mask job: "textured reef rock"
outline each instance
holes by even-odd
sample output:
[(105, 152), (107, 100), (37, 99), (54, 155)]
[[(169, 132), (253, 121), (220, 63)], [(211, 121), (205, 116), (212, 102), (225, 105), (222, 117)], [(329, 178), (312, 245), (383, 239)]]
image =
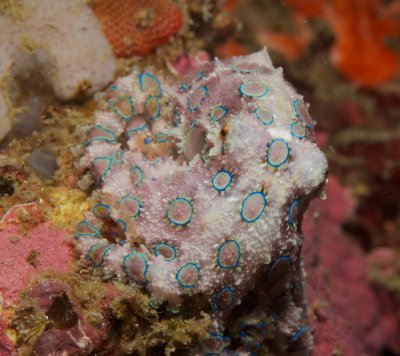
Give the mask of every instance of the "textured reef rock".
[[(10, 112), (11, 106), (18, 102), (19, 106), (28, 107), (30, 111), (37, 111), (38, 101), (42, 101), (43, 87), (49, 88), (59, 100), (69, 100), (82, 93), (94, 93), (102, 88), (112, 80), (117, 65), (110, 45), (107, 41), (96, 18), (88, 6), (79, 0), (46, 1), (34, 0), (24, 0), (17, 3), (19, 14), (13, 16), (0, 13), (0, 81), (3, 85), (0, 95), (0, 140), (6, 135), (11, 128)], [(21, 95), (23, 100), (18, 100)]]
[(251, 55), (208, 63), (198, 68), (178, 85), (171, 84), (152, 73), (135, 71), (118, 81), (99, 97), (99, 109), (95, 114), (93, 127), (88, 131), (78, 167), (90, 171), (81, 181), (81, 187), (94, 186), (93, 198), (96, 202), (75, 231), (77, 249), (82, 253), (81, 266), (93, 269), (105, 279), (118, 278), (136, 288), (147, 288), (155, 309), (165, 306), (172, 312), (198, 313), (203, 310), (211, 314), (214, 320), (209, 341), (198, 347), (206, 354), (228, 353), (232, 350), (265, 355), (270, 350), (279, 354), (306, 354), (311, 347), (310, 329), (306, 326), (305, 300), (303, 292), (304, 271), (300, 252), (303, 240), (300, 228), (303, 213), (310, 199), (319, 193), (325, 182), (327, 160), (314, 142), (313, 121), (308, 114), (301, 96), (283, 79), (282, 70), (274, 68), (265, 50)]

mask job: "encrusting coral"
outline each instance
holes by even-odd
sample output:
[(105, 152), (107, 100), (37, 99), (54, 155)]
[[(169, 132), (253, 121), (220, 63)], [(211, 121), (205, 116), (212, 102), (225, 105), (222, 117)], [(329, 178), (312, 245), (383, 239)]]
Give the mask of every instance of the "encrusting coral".
[[(83, 188), (95, 183), (93, 197), (97, 203), (75, 230), (76, 248), (82, 253), (81, 266), (93, 266), (104, 279), (117, 278), (139, 288), (147, 287), (154, 309), (166, 304), (169, 310), (177, 312), (189, 305), (192, 314), (203, 310), (212, 314), (214, 322), (210, 331), (211, 342), (202, 346), (205, 353), (215, 354), (229, 348), (230, 338), (239, 335), (241, 344), (235, 351), (259, 350), (264, 356), (269, 349), (263, 341), (272, 337), (276, 341), (272, 349), (279, 353), (308, 350), (312, 345), (306, 322), (301, 249), (303, 239), (300, 227), (302, 215), (309, 201), (319, 193), (325, 182), (327, 161), (315, 143), (313, 129), (315, 123), (310, 117), (301, 96), (283, 79), (282, 70), (274, 68), (267, 53), (263, 50), (252, 55), (204, 64), (177, 85), (170, 84), (154, 73), (134, 71), (129, 75), (120, 79), (98, 98), (99, 109), (94, 116), (94, 124), (87, 134), (78, 167), (90, 170), (80, 183)], [(234, 323), (226, 323), (233, 311), (235, 316)]]

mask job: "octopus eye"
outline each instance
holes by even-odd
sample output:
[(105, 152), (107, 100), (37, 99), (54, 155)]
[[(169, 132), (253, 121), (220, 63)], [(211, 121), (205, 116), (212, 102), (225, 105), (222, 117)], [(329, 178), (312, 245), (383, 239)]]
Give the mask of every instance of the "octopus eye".
[(224, 139), (225, 139), (226, 135), (227, 137), (228, 131), (228, 125), (223, 125), (225, 126), (221, 129), (220, 134), (221, 138)]

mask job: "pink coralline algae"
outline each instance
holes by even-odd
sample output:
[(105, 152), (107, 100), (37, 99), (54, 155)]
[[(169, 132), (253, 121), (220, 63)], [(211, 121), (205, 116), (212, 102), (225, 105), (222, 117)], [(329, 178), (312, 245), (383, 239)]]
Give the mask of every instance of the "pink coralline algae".
[[(94, 126), (88, 131), (82, 156), (77, 165), (90, 171), (81, 181), (81, 186), (95, 185), (93, 198), (96, 202), (76, 229), (77, 248), (82, 252), (82, 265), (91, 266), (106, 279), (117, 278), (139, 288), (147, 288), (154, 308), (164, 305), (176, 312), (189, 306), (192, 313), (203, 309), (214, 316), (209, 341), (202, 346), (205, 353), (218, 354), (224, 349), (265, 354), (267, 344), (281, 354), (301, 350), (305, 352), (311, 347), (311, 337), (306, 322), (301, 249), (303, 239), (300, 229), (301, 216), (308, 203), (323, 187), (326, 174), (327, 160), (314, 142), (313, 121), (308, 114), (301, 96), (283, 79), (282, 70), (274, 68), (264, 49), (256, 54), (203, 64), (178, 85), (171, 84), (154, 73), (134, 71), (118, 81), (99, 97), (99, 108), (94, 117)], [(273, 347), (266, 339), (282, 340)], [(234, 346), (234, 338), (240, 339), (240, 346)], [(235, 323), (226, 323), (234, 315)]]

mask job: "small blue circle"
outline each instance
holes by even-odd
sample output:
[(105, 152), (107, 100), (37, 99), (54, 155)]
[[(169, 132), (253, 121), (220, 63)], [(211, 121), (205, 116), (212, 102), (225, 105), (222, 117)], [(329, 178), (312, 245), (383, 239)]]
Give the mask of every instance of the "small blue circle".
[[(101, 236), (100, 231), (95, 228), (92, 224), (85, 220), (84, 220), (80, 222), (79, 221), (75, 234), (75, 238), (78, 239), (82, 237), (89, 237), (98, 238)], [(79, 232), (80, 229), (86, 230), (86, 232)]]
[(299, 122), (295, 121), (293, 121), (290, 126), (290, 131), (292, 136), (297, 138), (301, 140), (302, 139), (306, 137), (306, 133), (304, 129), (304, 133), (300, 134), (295, 131), (296, 128), (300, 126)]
[(103, 263), (104, 259), (104, 258), (107, 254), (114, 246), (113, 244), (108, 245), (101, 254), (100, 257), (99, 261), (97, 262), (94, 260), (93, 259), (91, 255), (92, 254), (94, 249), (105, 246), (100, 244), (96, 244), (92, 246), (91, 247), (86, 255), (86, 258), (90, 260), (92, 263), (94, 267), (98, 267)]
[[(234, 240), (225, 240), (219, 247), (217, 253), (217, 262), (218, 266), (222, 269), (229, 269), (237, 267), (239, 264), (241, 253), (239, 244)], [(222, 250), (227, 244), (232, 245), (233, 245), (236, 250), (236, 259), (233, 263), (229, 264), (229, 265), (221, 261), (223, 259), (221, 255)]]
[(138, 166), (135, 165), (130, 167), (130, 173), (132, 174), (137, 173), (138, 177), (139, 178), (135, 181), (134, 182), (135, 186), (138, 187), (140, 186), (142, 182), (144, 177), (144, 173), (142, 169)]
[(160, 116), (161, 109), (161, 105), (159, 99), (156, 97), (152, 95), (146, 99), (146, 100), (144, 104), (145, 107), (147, 112), (149, 113), (149, 110), (147, 110), (147, 107), (151, 101), (155, 102), (156, 104), (156, 112), (149, 116), (151, 120), (154, 120)]
[(302, 326), (291, 336), (289, 338), (288, 346), (288, 350), (292, 351), (299, 350), (300, 350), (306, 347), (306, 345), (295, 345), (296, 341), (298, 341), (305, 333), (309, 331), (308, 327), (304, 326)]
[(151, 89), (152, 88), (146, 87), (144, 79), (149, 79), (156, 87), (156, 91), (151, 93), (152, 94), (157, 97), (161, 97), (162, 95), (162, 90), (160, 82), (155, 76), (147, 72), (139, 75), (139, 82), (140, 88), (142, 91), (146, 91)]
[[(290, 151), (289, 147), (286, 141), (280, 138), (272, 140), (269, 144), (268, 147), (266, 154), (266, 160), (269, 165), (275, 168), (279, 167), (288, 161), (289, 157)], [(274, 145), (282, 143), (283, 143), (285, 151), (286, 151), (284, 156), (278, 161), (276, 162), (272, 162), (270, 155), (272, 150), (274, 146)]]
[(258, 107), (260, 108), (256, 108), (253, 112), (256, 117), (263, 125), (267, 126), (271, 125), (274, 119), (274, 115), (269, 110), (267, 114), (268, 116), (268, 120), (266, 120), (262, 112), (262, 110), (267, 110), (264, 108)]
[(127, 226), (124, 220), (120, 219), (119, 218), (116, 222), (117, 224), (122, 230), (124, 233), (126, 230)]
[(291, 203), (289, 207), (288, 214), (288, 221), (289, 225), (293, 226), (295, 223), (295, 221), (292, 216), (293, 210), (299, 203), (299, 200), (295, 198)]
[[(264, 193), (263, 193), (259, 191), (257, 192), (252, 192), (246, 196), (242, 202), (241, 212), (240, 213), (241, 219), (247, 223), (252, 223), (256, 221), (260, 218), (264, 211), (267, 203), (266, 200)], [(256, 216), (250, 219), (245, 216), (246, 214), (245, 209), (249, 199), (258, 196), (262, 197), (262, 206), (260, 206), (259, 210)]]
[[(192, 112), (199, 108), (199, 107), (204, 99), (208, 91), (206, 84), (196, 89), (190, 96), (188, 100), (187, 106), (189, 111)], [(198, 94), (196, 93), (201, 92), (200, 95), (201, 95), (199, 99), (198, 98), (198, 102), (193, 104), (192, 102), (194, 94)]]
[[(133, 98), (129, 96), (124, 96), (114, 99), (110, 99), (108, 103), (109, 110), (113, 112), (124, 121), (126, 122), (132, 119), (133, 115), (135, 114)], [(123, 113), (117, 106), (121, 101), (125, 101), (128, 103), (130, 111), (129, 113)]]
[[(216, 191), (221, 192), (226, 190), (231, 184), (233, 180), (233, 174), (227, 170), (225, 169), (220, 169), (214, 176), (211, 181), (212, 185), (212, 186)], [(218, 180), (222, 180), (221, 179), (226, 181), (221, 184), (218, 183)]]
[[(143, 254), (135, 252), (132, 252), (132, 253), (125, 256), (123, 260), (123, 268), (127, 276), (131, 279), (140, 284), (145, 284), (147, 281), (148, 263), (146, 259), (143, 255)], [(129, 274), (127, 264), (132, 257), (138, 257), (140, 258), (142, 262), (144, 267), (143, 270), (143, 280), (140, 280), (136, 279)]]
[(228, 295), (228, 299), (227, 306), (231, 305), (233, 301), (234, 296), (233, 289), (230, 287), (224, 287), (218, 291), (214, 297), (212, 301), (211, 306), (213, 312), (217, 312), (219, 308), (218, 306), (219, 298), (225, 293), (229, 294)]
[[(176, 279), (181, 287), (185, 288), (186, 289), (190, 289), (196, 286), (198, 279), (200, 270), (196, 263), (190, 262), (189, 262), (180, 267), (176, 274)], [(186, 283), (182, 282), (181, 278), (181, 274), (188, 268), (193, 268), (197, 275), (196, 276), (195, 280), (191, 283)]]
[[(305, 122), (305, 121), (298, 108), (298, 100), (296, 99), (294, 100), (293, 101), (293, 106), (296, 116), (303, 122)], [(308, 124), (306, 123), (306, 127), (308, 128), (312, 128), (312, 124)]]
[[(274, 283), (288, 271), (286, 271), (290, 266), (290, 257), (287, 255), (281, 255), (272, 261), (268, 269), (267, 276), (268, 282), (273, 283)], [(274, 276), (272, 279), (273, 275), (272, 274), (279, 263), (280, 264), (283, 263), (285, 264), (280, 268), (284, 268), (283, 273), (281, 270), (280, 274), (278, 271), (278, 276)]]
[[(159, 243), (157, 243), (153, 249), (155, 256), (161, 256), (165, 259), (164, 260), (169, 262), (170, 261), (174, 260), (176, 257), (176, 250), (174, 246), (173, 245), (161, 242)], [(160, 247), (161, 248), (166, 248), (170, 250), (172, 256), (168, 258), (167, 258), (159, 252)]]
[[(109, 206), (103, 203), (98, 203), (92, 210), (93, 214), (97, 217), (103, 219), (109, 216)], [(104, 209), (104, 213), (101, 213), (101, 209)]]
[(245, 97), (254, 98), (260, 98), (265, 96), (269, 91), (269, 88), (266, 84), (264, 89), (258, 93), (255, 93), (253, 94), (249, 92), (246, 92), (246, 86), (254, 84), (258, 84), (260, 83), (252, 82), (245, 82), (240, 85), (239, 90), (240, 94)]
[[(181, 197), (178, 197), (169, 203), (166, 213), (166, 217), (170, 223), (174, 225), (179, 227), (180, 226), (182, 227), (187, 225), (191, 222), (193, 214), (193, 207), (192, 203), (189, 199)], [(173, 209), (177, 203), (178, 205), (179, 203), (183, 203), (187, 208), (188, 209), (187, 214), (188, 212), (187, 217), (184, 218), (178, 221), (171, 216), (173, 212)]]
[[(92, 138), (87, 141), (85, 141), (84, 145), (88, 145), (93, 142), (99, 142), (116, 143), (117, 139), (115, 133), (111, 130), (106, 128), (101, 125), (97, 124), (93, 126), (93, 130), (98, 130), (103, 132), (103, 136), (96, 136)], [(90, 134), (91, 129), (88, 133)]]
[[(213, 122), (217, 123), (225, 117), (228, 113), (228, 109), (222, 105), (218, 105), (220, 106), (213, 107), (210, 111), (209, 116), (210, 118)], [(219, 115), (217, 114), (218, 112), (219, 114)]]

